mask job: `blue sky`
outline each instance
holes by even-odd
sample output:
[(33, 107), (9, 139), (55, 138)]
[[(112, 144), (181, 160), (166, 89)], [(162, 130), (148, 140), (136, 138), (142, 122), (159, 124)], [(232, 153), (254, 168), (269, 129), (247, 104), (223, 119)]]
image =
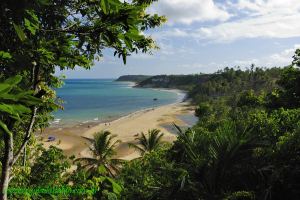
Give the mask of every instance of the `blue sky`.
[(227, 66), (230, 67), (239, 66), (243, 68), (249, 67), (253, 63), (257, 66), (263, 67), (284, 66), (291, 63), (293, 54), (296, 48), (300, 48), (300, 0), (158, 0), (149, 10), (150, 13), (157, 13), (164, 15), (168, 18), (168, 22), (161, 27), (155, 30), (144, 33), (151, 36), (156, 40), (160, 50), (153, 52), (153, 55), (143, 54), (129, 56), (127, 65), (123, 65), (122, 61), (113, 55), (113, 51), (108, 49), (104, 51), (104, 56), (100, 62), (96, 62), (94, 67), (89, 71), (79, 69), (71, 71), (59, 72), (64, 74), (69, 78), (114, 78), (121, 75), (132, 74), (145, 74), (149, 75), (166, 74), (177, 74), (206, 73), (214, 72)]

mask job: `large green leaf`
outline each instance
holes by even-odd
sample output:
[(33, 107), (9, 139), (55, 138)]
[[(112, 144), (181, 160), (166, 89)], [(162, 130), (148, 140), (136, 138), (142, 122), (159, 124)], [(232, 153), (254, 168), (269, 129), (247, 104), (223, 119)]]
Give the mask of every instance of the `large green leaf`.
[(26, 13), (30, 16), (31, 20), (32, 18), (31, 23), (35, 25), (33, 26), (38, 26), (39, 22), (38, 16), (35, 14), (33, 10), (26, 10)]
[(29, 114), (31, 111), (30, 106), (33, 106), (41, 103), (43, 101), (42, 100), (33, 96), (33, 91), (25, 91), (18, 87), (17, 84), (21, 82), (22, 78), (19, 74), (6, 80), (2, 83), (0, 85), (0, 113), (2, 114), (6, 113), (10, 118), (13, 118), (17, 120), (20, 120), (20, 116), (25, 114)]
[(111, 178), (107, 177), (107, 180), (112, 184), (112, 188), (114, 193), (119, 195), (122, 191), (122, 187), (118, 184)]
[(26, 104), (27, 105), (35, 105), (39, 104), (43, 102), (42, 99), (38, 98), (34, 96), (33, 95), (33, 91), (27, 91), (19, 94), (22, 95), (20, 99), (20, 102), (22, 102)]
[(11, 115), (15, 115), (18, 113), (15, 113), (13, 108), (9, 105), (5, 104), (0, 104), (0, 112), (3, 113), (4, 113), (4, 112), (9, 114)]
[(16, 32), (16, 33), (21, 41), (24, 41), (26, 38), (26, 36), (23, 30), (20, 25), (18, 25), (14, 23), (13, 24), (14, 28)]
[(109, 3), (112, 5), (117, 6), (121, 6), (121, 2), (118, 0), (109, 0)]
[(31, 34), (35, 35), (36, 31), (38, 27), (30, 22), (31, 21), (25, 18), (24, 20), (25, 24), (25, 26), (27, 29), (28, 30), (32, 33)]
[(31, 113), (31, 109), (23, 105), (19, 104), (14, 104), (16, 105), (11, 105), (14, 111), (20, 114), (26, 114)]
[(15, 94), (3, 93), (5, 94), (0, 94), (0, 101), (3, 100), (8, 101), (12, 101), (17, 103), (21, 103), (25, 105), (30, 106), (42, 103), (42, 100), (33, 96), (33, 91), (28, 91), (24, 92), (20, 92)]
[(12, 134), (10, 130), (9, 130), (7, 126), (4, 122), (0, 120), (0, 129), (6, 133), (10, 134), (11, 136)]
[(108, 5), (108, 0), (101, 0), (100, 5), (101, 8), (104, 14), (108, 14), (109, 4)]
[(100, 5), (101, 8), (104, 14), (114, 13), (118, 12), (119, 9), (121, 5), (121, 2), (118, 0), (101, 0)]
[(0, 58), (3, 59), (11, 59), (12, 57), (10, 53), (9, 52), (1, 51), (0, 52)]
[(110, 11), (109, 9), (110, 13), (114, 13), (118, 12), (121, 5), (121, 2), (118, 0), (108, 0), (110, 5)]
[(1, 84), (0, 85), (0, 97), (1, 99), (1, 94), (7, 93), (7, 92), (11, 90), (11, 88), (12, 88), (10, 84), (3, 83)]
[(23, 105), (19, 104), (2, 104), (4, 103), (0, 104), (0, 112), (2, 113), (6, 113), (10, 115), (10, 117), (11, 117), (18, 120), (20, 119), (20, 115), (23, 114), (27, 114), (31, 112), (31, 110), (27, 107)]
[(18, 75), (15, 76), (7, 79), (6, 79), (4, 83), (6, 84), (15, 85), (16, 85), (21, 82), (22, 78), (22, 76)]

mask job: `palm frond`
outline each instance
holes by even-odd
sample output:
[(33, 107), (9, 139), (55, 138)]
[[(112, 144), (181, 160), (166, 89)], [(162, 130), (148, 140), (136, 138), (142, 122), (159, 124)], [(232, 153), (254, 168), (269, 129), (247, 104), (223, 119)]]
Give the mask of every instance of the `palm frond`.
[(82, 158), (78, 158), (74, 160), (75, 164), (77, 162), (81, 162), (90, 163), (97, 162), (97, 159), (93, 158), (86, 157)]
[(161, 142), (163, 135), (163, 133), (160, 134), (160, 130), (156, 129), (150, 129), (152, 130), (148, 130), (147, 137), (142, 131), (135, 139), (137, 142), (137, 144), (129, 143), (129, 147), (135, 148), (135, 149), (139, 151), (142, 155), (148, 152), (154, 151), (155, 150), (160, 147), (162, 142)]
[(132, 143), (128, 143), (129, 148), (133, 148), (137, 150), (143, 155), (145, 153), (145, 149), (137, 145)]
[(113, 155), (115, 155), (115, 149), (117, 146), (121, 141), (119, 140), (114, 141), (115, 135), (113, 135), (108, 131), (101, 131), (94, 134), (94, 139), (92, 140), (89, 138), (84, 138), (91, 142), (90, 150), (94, 153), (94, 158), (79, 158), (74, 161), (75, 162), (79, 162), (84, 163), (84, 168), (88, 168), (88, 171), (92, 173), (93, 172), (98, 169), (99, 166), (103, 165), (111, 176), (115, 173), (113, 172), (117, 170), (118, 166), (121, 162), (116, 159), (112, 158)]

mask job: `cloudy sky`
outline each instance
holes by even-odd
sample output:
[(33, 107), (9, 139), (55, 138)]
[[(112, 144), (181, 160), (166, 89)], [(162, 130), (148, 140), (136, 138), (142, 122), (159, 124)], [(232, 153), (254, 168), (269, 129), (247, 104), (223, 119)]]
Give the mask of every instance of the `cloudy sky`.
[(293, 54), (296, 48), (300, 48), (300, 0), (160, 0), (150, 8), (149, 12), (164, 15), (168, 18), (168, 22), (162, 27), (147, 33), (155, 39), (160, 47), (160, 51), (155, 51), (153, 55), (141, 54), (129, 56), (127, 65), (123, 65), (121, 60), (113, 56), (113, 52), (109, 50), (105, 50), (103, 60), (96, 63), (94, 67), (89, 71), (81, 70), (69, 71), (63, 73), (69, 78), (113, 78), (127, 74), (148, 74), (152, 75), (161, 74), (174, 74), (205, 73), (214, 72), (227, 66), (231, 67), (238, 66), (245, 68), (252, 63), (258, 66), (266, 67), (277, 66), (284, 66), (291, 63)]

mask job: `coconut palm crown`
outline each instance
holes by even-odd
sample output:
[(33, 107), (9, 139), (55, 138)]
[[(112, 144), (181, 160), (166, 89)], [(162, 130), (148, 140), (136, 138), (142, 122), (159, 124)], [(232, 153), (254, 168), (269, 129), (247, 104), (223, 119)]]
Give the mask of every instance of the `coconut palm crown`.
[(117, 136), (116, 135), (112, 135), (109, 131), (101, 131), (94, 134), (94, 138), (92, 139), (87, 138), (91, 143), (90, 149), (93, 154), (93, 158), (89, 157), (79, 158), (75, 160), (75, 162), (79, 162), (83, 164), (83, 166), (81, 167), (87, 168), (89, 172), (92, 172), (96, 170), (101, 166), (104, 166), (109, 175), (112, 176), (118, 171), (118, 167), (122, 160), (113, 158), (113, 157), (116, 153), (115, 149), (117, 145), (122, 141), (113, 139)]
[(148, 132), (147, 136), (142, 132), (134, 139), (138, 142), (134, 143), (129, 143), (129, 147), (132, 147), (139, 151), (141, 154), (142, 155), (153, 151), (157, 149), (162, 145), (162, 141), (161, 141), (164, 134), (159, 131), (161, 130), (155, 129), (150, 129), (152, 130), (148, 130)]

